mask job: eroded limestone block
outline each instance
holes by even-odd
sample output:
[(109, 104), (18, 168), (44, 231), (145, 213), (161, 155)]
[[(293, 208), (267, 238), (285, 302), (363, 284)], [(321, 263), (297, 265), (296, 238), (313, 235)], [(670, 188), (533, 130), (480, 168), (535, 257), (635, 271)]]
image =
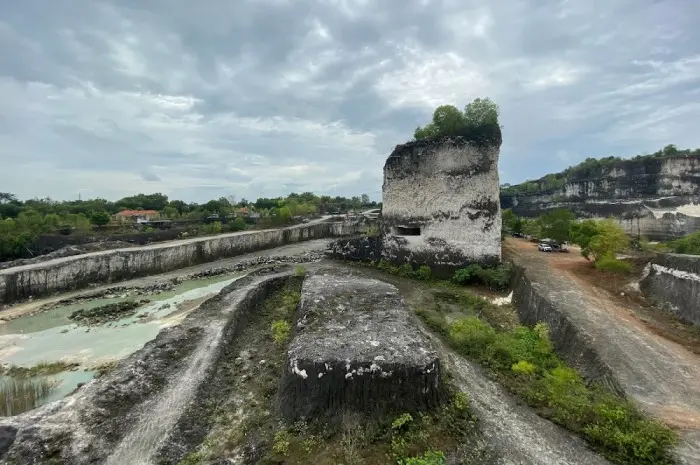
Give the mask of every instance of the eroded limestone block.
[(451, 275), (454, 270), (470, 263), (494, 264), (501, 260), (501, 222), (499, 198), (498, 162), (500, 139), (492, 143), (477, 143), (460, 137), (431, 140), (420, 140), (397, 146), (387, 160), (384, 169), (382, 222), (383, 242), (382, 257), (394, 263), (428, 264), (437, 275)]
[(327, 269), (318, 272), (305, 280), (294, 335), (289, 347), (278, 400), (281, 414), (289, 420), (333, 415), (340, 411), (352, 410), (371, 415), (396, 411), (409, 412), (429, 409), (438, 405), (441, 398), (442, 388), (438, 355), (413, 321), (396, 287), (382, 281)]

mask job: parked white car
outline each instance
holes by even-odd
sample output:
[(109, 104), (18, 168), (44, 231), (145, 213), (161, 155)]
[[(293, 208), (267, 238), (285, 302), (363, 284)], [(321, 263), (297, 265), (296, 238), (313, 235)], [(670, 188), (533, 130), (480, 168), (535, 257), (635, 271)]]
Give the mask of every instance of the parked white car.
[(539, 252), (540, 251), (547, 252), (552, 252), (553, 250), (551, 246), (549, 244), (545, 243), (540, 243), (538, 247)]

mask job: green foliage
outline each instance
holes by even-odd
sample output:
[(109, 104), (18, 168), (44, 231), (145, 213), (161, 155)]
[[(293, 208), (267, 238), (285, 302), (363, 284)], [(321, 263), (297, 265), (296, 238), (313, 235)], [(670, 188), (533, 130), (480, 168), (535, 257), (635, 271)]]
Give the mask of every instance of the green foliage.
[(288, 340), (291, 333), (291, 325), (287, 321), (283, 320), (277, 320), (272, 323), (271, 327), (272, 335), (274, 342), (280, 345), (284, 344)]
[(245, 220), (241, 217), (237, 217), (231, 222), (230, 222), (229, 226), (232, 231), (241, 231), (246, 229), (246, 224)]
[(477, 264), (472, 264), (455, 272), (452, 279), (454, 283), (462, 285), (475, 284), (479, 284), (487, 286), (491, 290), (501, 291), (507, 289), (510, 284), (510, 279), (512, 271), (512, 265), (506, 262), (493, 267), (483, 267)]
[(570, 233), (572, 241), (581, 247), (581, 254), (588, 259), (592, 258), (596, 260), (606, 257), (614, 257), (615, 253), (621, 252), (629, 247), (629, 238), (619, 224), (613, 218), (600, 221), (588, 220), (572, 224)]
[(522, 232), (527, 235), (537, 237), (542, 237), (542, 230), (541, 223), (537, 219), (529, 218), (524, 218), (520, 221), (522, 221)]
[(408, 425), (413, 421), (413, 417), (408, 413), (404, 413), (398, 417), (392, 422), (391, 426), (392, 430), (400, 432), (408, 430)]
[(613, 255), (608, 254), (603, 256), (599, 258), (595, 261), (595, 267), (597, 270), (604, 271), (621, 274), (630, 274), (632, 271), (632, 264), (628, 262), (618, 259)]
[(527, 376), (529, 376), (535, 373), (537, 369), (535, 365), (525, 360), (521, 360), (511, 366), (511, 370), (515, 373)]
[(419, 456), (406, 459), (402, 459), (398, 460), (398, 465), (444, 465), (446, 462), (445, 455), (440, 451), (428, 451), (423, 454)]
[(416, 272), (414, 272), (416, 279), (427, 281), (431, 279), (432, 273), (432, 271), (430, 267), (426, 265), (421, 265)]
[(208, 223), (203, 225), (202, 227), (202, 231), (206, 234), (218, 234), (222, 232), (222, 223), (218, 221), (210, 223)]
[(513, 233), (523, 233), (523, 223), (520, 217), (519, 217), (510, 209), (503, 209), (502, 212), (502, 230), (506, 232)]
[[(108, 224), (110, 220), (110, 215), (105, 211), (95, 211), (90, 214), (90, 219), (91, 223), (97, 226), (103, 226)], [(48, 217), (50, 215), (47, 215), (47, 219)]]
[(432, 121), (423, 127), (417, 127), (413, 137), (417, 140), (448, 136), (463, 136), (471, 138), (481, 133), (488, 133), (495, 129), (499, 129), (498, 117), (500, 111), (498, 105), (488, 98), (477, 98), (466, 106), (463, 112), (451, 105), (444, 105), (437, 107), (433, 114)]
[(570, 240), (570, 229), (575, 220), (575, 216), (570, 210), (564, 209), (557, 209), (555, 210), (551, 210), (540, 216), (539, 220), (541, 227), (541, 233), (542, 237), (550, 238), (562, 243)]
[(666, 245), (675, 253), (684, 254), (700, 255), (700, 231), (698, 231), (693, 233), (679, 239), (670, 242)]
[[(441, 332), (451, 346), (460, 353), (473, 359), (492, 369), (505, 386), (555, 422), (581, 435), (597, 450), (613, 463), (623, 465), (650, 464), (673, 464), (672, 449), (677, 439), (676, 433), (660, 423), (646, 418), (627, 400), (596, 385), (587, 385), (578, 372), (568, 366), (557, 356), (549, 339), (549, 327), (541, 323), (532, 329), (520, 326), (513, 330), (499, 331), (474, 316), (457, 320), (450, 325), (448, 333)], [(417, 313), (424, 319), (431, 313), (425, 311)]]
[(501, 195), (525, 195), (553, 193), (564, 186), (567, 181), (581, 181), (602, 176), (608, 171), (625, 163), (654, 161), (676, 156), (696, 157), (700, 159), (700, 149), (678, 149), (673, 145), (668, 145), (662, 149), (650, 155), (638, 155), (630, 160), (626, 160), (612, 156), (599, 159), (589, 158), (580, 163), (561, 172), (547, 175), (537, 180), (529, 180), (517, 185), (504, 185), (501, 189)]
[(275, 434), (273, 445), (273, 452), (280, 455), (285, 456), (288, 454), (291, 441), (292, 437), (289, 431), (283, 429), (279, 431)]
[(302, 265), (298, 265), (295, 270), (295, 275), (299, 277), (301, 277), (305, 276), (306, 272), (306, 268)]

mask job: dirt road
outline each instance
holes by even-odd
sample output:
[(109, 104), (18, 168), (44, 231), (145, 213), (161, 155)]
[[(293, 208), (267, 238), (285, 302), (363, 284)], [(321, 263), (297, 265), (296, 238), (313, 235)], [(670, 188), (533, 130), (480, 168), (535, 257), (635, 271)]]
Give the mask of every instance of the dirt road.
[(608, 365), (624, 391), (638, 402), (641, 408), (667, 424), (681, 431), (681, 444), (678, 451), (682, 461), (689, 464), (700, 464), (700, 357), (686, 346), (660, 334), (640, 315), (650, 310), (631, 300), (621, 299), (579, 272), (590, 266), (576, 251), (566, 254), (538, 252), (536, 244), (522, 240), (507, 238), (504, 253), (517, 264), (525, 268), (532, 285), (551, 302), (582, 333), (586, 335), (603, 362)]

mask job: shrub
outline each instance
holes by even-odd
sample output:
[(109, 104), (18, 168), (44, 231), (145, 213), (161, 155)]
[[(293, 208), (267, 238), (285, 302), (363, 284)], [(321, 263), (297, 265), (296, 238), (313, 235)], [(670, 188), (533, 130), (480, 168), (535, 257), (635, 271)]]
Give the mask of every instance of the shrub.
[(411, 264), (406, 263), (399, 267), (399, 273), (401, 276), (408, 277), (412, 277), (413, 275), (413, 269), (411, 265)]
[(462, 412), (468, 410), (469, 406), (469, 400), (467, 394), (458, 390), (453, 397), (453, 401), (452, 403), (455, 410)]
[(681, 254), (687, 254), (700, 255), (700, 230), (691, 234), (685, 236), (679, 239), (669, 242), (668, 245), (672, 250), (673, 252)]
[(237, 217), (231, 222), (229, 227), (231, 231), (240, 231), (245, 230), (247, 226), (245, 220), (241, 217)]
[(601, 271), (605, 271), (615, 273), (624, 274), (628, 274), (632, 272), (632, 264), (628, 262), (621, 260), (617, 259), (614, 255), (605, 255), (595, 261), (595, 268)]
[(421, 265), (415, 273), (415, 277), (418, 279), (427, 281), (431, 279), (432, 273), (432, 271), (430, 267), (426, 265)]
[(452, 279), (453, 282), (461, 285), (476, 284), (482, 284), (493, 290), (504, 290), (508, 288), (510, 284), (510, 279), (512, 271), (512, 265), (507, 262), (494, 267), (486, 268), (476, 264), (472, 264), (455, 272)]
[(515, 373), (523, 375), (529, 376), (535, 373), (536, 369), (536, 365), (526, 361), (522, 360), (517, 363), (511, 366), (511, 370)]
[(306, 268), (304, 266), (300, 265), (298, 265), (295, 270), (295, 274), (297, 277), (301, 277), (305, 276), (306, 272)]
[(273, 340), (280, 345), (286, 342), (289, 337), (291, 332), (291, 328), (290, 324), (286, 321), (282, 320), (277, 320), (272, 323), (271, 328)]
[(479, 356), (492, 345), (496, 337), (495, 330), (487, 324), (475, 317), (467, 317), (455, 321), (450, 325), (449, 332), (449, 339), (463, 352), (473, 356)]
[(444, 465), (446, 461), (445, 455), (440, 451), (426, 451), (423, 455), (399, 460), (398, 463), (400, 465)]
[(204, 234), (218, 234), (222, 232), (222, 223), (217, 221), (216, 222), (205, 224), (202, 227)]
[(279, 430), (275, 435), (273, 445), (273, 452), (280, 455), (284, 456), (288, 453), (292, 438), (291, 434), (286, 430)]

